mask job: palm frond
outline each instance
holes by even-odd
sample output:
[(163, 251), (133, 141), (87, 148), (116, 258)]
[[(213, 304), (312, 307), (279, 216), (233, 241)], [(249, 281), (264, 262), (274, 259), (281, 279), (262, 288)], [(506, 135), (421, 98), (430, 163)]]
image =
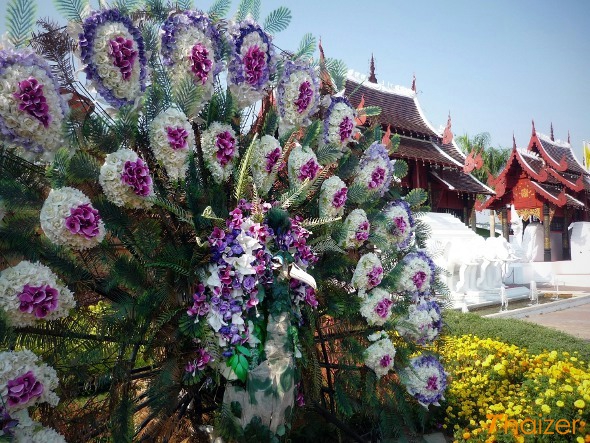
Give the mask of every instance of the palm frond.
[(36, 2), (33, 0), (10, 0), (6, 8), (6, 27), (9, 39), (13, 45), (17, 48), (24, 45), (33, 28), (37, 9)]
[(263, 27), (265, 31), (271, 34), (275, 34), (284, 30), (288, 27), (290, 23), (292, 18), (290, 9), (282, 6), (270, 12), (263, 22)]

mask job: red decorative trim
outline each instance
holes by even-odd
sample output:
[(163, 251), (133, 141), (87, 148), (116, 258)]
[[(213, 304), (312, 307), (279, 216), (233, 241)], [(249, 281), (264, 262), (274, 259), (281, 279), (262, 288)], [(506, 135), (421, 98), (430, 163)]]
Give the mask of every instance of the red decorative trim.
[(570, 189), (575, 192), (579, 192), (584, 190), (584, 184), (583, 177), (581, 174), (575, 182), (569, 180), (559, 173), (552, 168), (548, 168), (549, 173), (555, 178)]

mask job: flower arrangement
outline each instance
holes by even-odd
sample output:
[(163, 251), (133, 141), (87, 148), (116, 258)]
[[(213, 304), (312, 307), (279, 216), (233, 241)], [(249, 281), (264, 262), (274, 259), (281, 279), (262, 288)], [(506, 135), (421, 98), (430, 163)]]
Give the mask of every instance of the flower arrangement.
[(374, 342), (365, 350), (365, 365), (374, 371), (379, 379), (380, 378), (388, 374), (389, 371), (393, 369), (396, 350), (391, 340), (385, 332), (381, 331), (370, 336), (369, 335), (369, 340)]
[(188, 167), (188, 155), (190, 151), (194, 149), (195, 141), (193, 130), (185, 114), (180, 110), (176, 108), (169, 108), (157, 115), (150, 125), (150, 147), (156, 158), (164, 167), (167, 173), (171, 179), (176, 180), (184, 178)]
[(285, 132), (288, 128), (307, 126), (311, 123), (310, 117), (317, 112), (320, 100), (319, 85), (319, 81), (316, 73), (314, 69), (306, 63), (299, 61), (288, 61), (285, 65), (283, 73), (277, 87), (277, 100), (278, 110), (281, 120), (281, 130)]
[(323, 182), (320, 190), (319, 205), (319, 211), (320, 217), (339, 217), (343, 215), (347, 198), (348, 189), (345, 183), (337, 176), (332, 176)]
[(140, 31), (136, 28), (128, 17), (124, 16), (116, 9), (100, 11), (95, 11), (83, 22), (83, 30), (79, 37), (80, 56), (85, 66), (84, 71), (88, 79), (94, 82), (97, 90), (106, 101), (114, 107), (133, 104), (145, 89), (146, 73), (146, 59), (144, 51), (144, 43)]
[(282, 149), (278, 140), (269, 135), (264, 135), (260, 140), (256, 140), (253, 148), (252, 155), (251, 171), (253, 180), (259, 193), (263, 196), (267, 194), (276, 180), (278, 172), (281, 166)]
[(435, 279), (435, 265), (431, 258), (423, 251), (418, 251), (407, 254), (403, 259), (401, 265), (401, 273), (398, 284), (400, 291), (404, 291), (412, 294), (416, 297), (424, 297), (430, 295)]
[(361, 158), (354, 183), (358, 184), (371, 191), (376, 192), (382, 196), (389, 190), (393, 177), (393, 167), (394, 161), (390, 159), (385, 145), (375, 141), (365, 152)]
[(28, 349), (21, 351), (12, 351), (0, 352), (0, 396), (9, 411), (16, 411), (36, 404), (46, 402), (54, 407), (60, 400), (54, 391), (59, 383), (55, 370), (43, 363), (39, 363), (38, 357)]
[(65, 117), (68, 113), (68, 108), (64, 99), (60, 96), (58, 84), (48, 64), (41, 58), (29, 51), (0, 50), (0, 139), (18, 147), (25, 148), (19, 152), (23, 157), (48, 163), (52, 160), (55, 153), (63, 144), (62, 126)]
[(66, 443), (65, 438), (54, 429), (42, 426), (42, 424), (36, 421), (31, 419), (26, 408), (12, 413), (10, 417), (15, 425), (11, 432), (14, 443)]
[(270, 35), (264, 32), (257, 23), (247, 19), (238, 24), (231, 30), (233, 47), (228, 67), (229, 71), (228, 80), (230, 90), (236, 99), (240, 107), (247, 107), (263, 97), (266, 89), (270, 86), (270, 80), (276, 69), (276, 63)]
[(415, 230), (415, 221), (408, 203), (402, 200), (398, 200), (388, 204), (383, 210), (386, 220), (386, 230), (379, 226), (379, 231), (390, 238), (391, 242), (400, 250), (406, 249), (410, 246)]
[(334, 97), (330, 98), (326, 113), (324, 120), (323, 135), (323, 142), (326, 144), (333, 144), (343, 149), (350, 143), (354, 141), (355, 136), (360, 132), (355, 126), (356, 112), (347, 99), (343, 97)]
[(401, 320), (396, 325), (396, 329), (401, 336), (408, 338), (422, 345), (433, 342), (439, 335), (442, 330), (442, 317), (440, 309), (435, 300), (428, 300), (409, 307), (407, 316)]
[(447, 384), (447, 374), (442, 365), (435, 356), (428, 354), (424, 354), (417, 357), (412, 358), (408, 366), (403, 373), (404, 383), (409, 394), (415, 398), (421, 404), (427, 408), (431, 403), (439, 407), (439, 401), (444, 400), (444, 394)]
[(232, 174), (235, 162), (239, 155), (238, 148), (237, 137), (230, 125), (222, 124), (218, 122), (214, 122), (207, 130), (202, 133), (201, 140), (201, 145), (203, 152), (205, 164), (212, 176), (214, 181), (218, 184), (227, 181)]
[(75, 307), (75, 303), (72, 292), (68, 289), (48, 267), (38, 263), (32, 263), (28, 261), (22, 261), (15, 266), (7, 268), (0, 273), (0, 307), (8, 314), (7, 319), (10, 324), (19, 327), (32, 325), (41, 320), (54, 320), (68, 316), (69, 310)]
[(288, 170), (289, 182), (292, 187), (294, 187), (302, 183), (306, 180), (314, 180), (320, 171), (321, 167), (313, 150), (308, 147), (303, 147), (299, 144), (291, 150), (288, 160)]
[(214, 78), (223, 70), (224, 64), (221, 56), (223, 44), (218, 30), (206, 14), (188, 10), (170, 15), (162, 26), (161, 51), (165, 66), (169, 67), (172, 77), (178, 81), (184, 77), (189, 76), (201, 91), (199, 109), (211, 98), (213, 91)]
[(350, 213), (346, 218), (344, 222), (344, 229), (345, 235), (338, 245), (346, 249), (359, 248), (368, 240), (370, 231), (370, 224), (365, 211), (363, 209), (357, 208), (350, 212)]
[(64, 187), (59, 189), (52, 189), (44, 203), (40, 213), (41, 227), (46, 236), (55, 244), (68, 246), (74, 249), (81, 250), (91, 248), (99, 244), (104, 238), (106, 233), (104, 224), (98, 212), (92, 205), (89, 198), (76, 188)]
[(352, 277), (351, 285), (358, 290), (358, 295), (362, 297), (366, 293), (364, 292), (378, 286), (383, 278), (383, 267), (379, 258), (375, 253), (367, 253), (360, 257)]
[(362, 300), (360, 312), (370, 326), (382, 326), (391, 319), (391, 309), (394, 303), (391, 294), (384, 290), (379, 288), (376, 288), (369, 292), (368, 292), (366, 297)]
[(107, 198), (112, 202), (118, 206), (127, 206), (132, 208), (151, 207), (151, 202), (146, 198), (154, 195), (152, 181), (149, 169), (146, 163), (133, 151), (127, 148), (123, 148), (113, 153), (108, 154), (100, 170), (99, 181)]

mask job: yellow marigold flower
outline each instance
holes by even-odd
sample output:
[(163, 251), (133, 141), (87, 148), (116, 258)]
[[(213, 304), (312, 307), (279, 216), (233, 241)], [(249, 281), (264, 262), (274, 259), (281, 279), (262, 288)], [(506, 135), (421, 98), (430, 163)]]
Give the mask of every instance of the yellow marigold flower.
[(581, 399), (579, 399), (574, 402), (574, 406), (580, 409), (583, 409), (585, 406), (585, 402)]
[(544, 403), (541, 407), (541, 410), (545, 413), (550, 413), (551, 411), (551, 410), (550, 406), (549, 406), (545, 404)]
[(564, 402), (560, 400), (559, 399), (556, 403), (556, 404), (558, 407), (562, 407), (564, 406)]
[(567, 392), (573, 392), (573, 390), (572, 386), (571, 386), (567, 384), (566, 384), (562, 386), (562, 390), (563, 390)]
[(468, 432), (464, 432), (466, 433), (463, 433), (463, 437), (465, 440), (469, 440), (469, 439), (471, 436), (472, 435)]
[(540, 405), (544, 404), (544, 403), (543, 399), (539, 398), (535, 399), (535, 404)]
[(585, 439), (583, 437), (579, 436), (576, 438), (576, 442), (579, 443), (585, 443)]

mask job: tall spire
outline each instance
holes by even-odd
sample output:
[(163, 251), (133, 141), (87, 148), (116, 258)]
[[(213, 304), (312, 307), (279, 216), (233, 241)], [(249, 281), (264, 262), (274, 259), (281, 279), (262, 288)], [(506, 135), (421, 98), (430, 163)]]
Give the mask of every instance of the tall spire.
[(515, 135), (513, 130), (513, 149), (516, 149), (517, 145), (516, 147)]
[(551, 121), (550, 132), (550, 137), (551, 141), (554, 141), (554, 134), (552, 122)]
[(568, 129), (568, 134), (567, 143), (570, 144), (571, 144), (570, 137), (570, 132)]
[(371, 55), (370, 68), (370, 74), (368, 80), (368, 81), (373, 83), (377, 83), (377, 79), (375, 73), (375, 67), (373, 54)]
[(536, 135), (536, 131), (535, 127), (534, 118), (532, 121), (532, 135)]
[(417, 92), (416, 85), (416, 77), (414, 72), (413, 77), (412, 85), (411, 87), (412, 91)]

